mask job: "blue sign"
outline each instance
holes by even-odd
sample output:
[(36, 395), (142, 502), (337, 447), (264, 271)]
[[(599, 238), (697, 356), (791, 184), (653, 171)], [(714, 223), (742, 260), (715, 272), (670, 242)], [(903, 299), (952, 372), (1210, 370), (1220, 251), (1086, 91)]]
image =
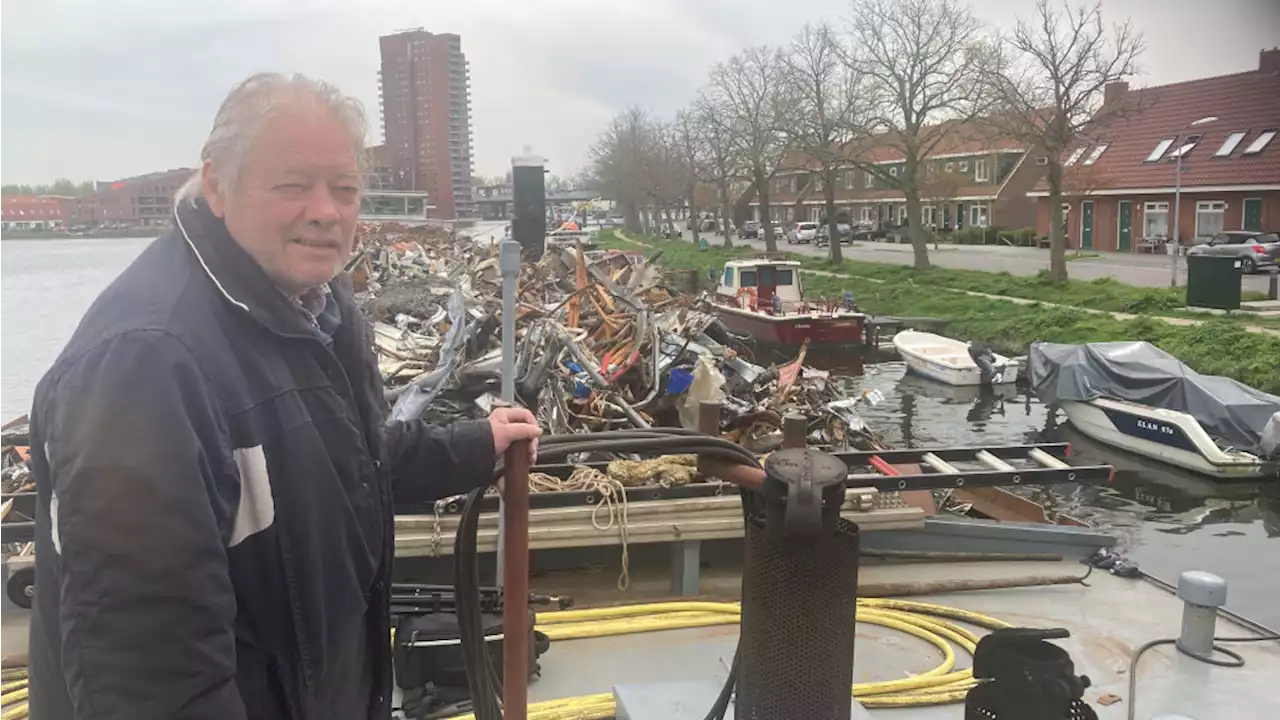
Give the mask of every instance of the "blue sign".
[(1181, 428), (1173, 424), (1140, 416), (1111, 408), (1101, 408), (1119, 431), (1124, 434), (1172, 447), (1195, 452), (1200, 451), (1197, 447)]

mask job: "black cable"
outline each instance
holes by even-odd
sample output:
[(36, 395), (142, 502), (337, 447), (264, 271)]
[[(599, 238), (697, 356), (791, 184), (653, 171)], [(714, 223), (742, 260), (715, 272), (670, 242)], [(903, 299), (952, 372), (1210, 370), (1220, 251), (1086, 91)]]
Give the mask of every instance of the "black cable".
[[(1222, 667), (1235, 668), (1244, 666), (1245, 660), (1240, 654), (1215, 644), (1221, 642), (1247, 642), (1280, 641), (1280, 635), (1262, 635), (1251, 637), (1213, 637), (1213, 651), (1227, 656), (1230, 660), (1224, 660), (1209, 656), (1188, 652), (1179, 647), (1178, 651), (1187, 656), (1208, 664)], [(1161, 645), (1176, 644), (1177, 638), (1167, 638), (1151, 641), (1139, 647), (1134, 654), (1129, 666), (1128, 709), (1127, 714), (1128, 720), (1134, 720), (1136, 715), (1137, 668), (1140, 658), (1148, 650)]]
[[(460, 639), (469, 692), (476, 720), (499, 720), (503, 717), (501, 705), (502, 681), (487, 652), (483, 630), (479, 575), (477, 537), (481, 503), (487, 485), (471, 491), (467, 496), (460, 515), (454, 547), (455, 592)], [(539, 446), (540, 459), (555, 458), (581, 452), (618, 453), (699, 454), (759, 468), (757, 457), (740, 446), (725, 440), (681, 428), (650, 428), (542, 437)], [(736, 685), (741, 651), (735, 649), (734, 659), (725, 684), (705, 720), (723, 720)], [(755, 494), (742, 490), (744, 523), (756, 509)], [(504, 598), (504, 609), (524, 609), (524, 599)], [(494, 481), (504, 473), (501, 462), (495, 472)]]

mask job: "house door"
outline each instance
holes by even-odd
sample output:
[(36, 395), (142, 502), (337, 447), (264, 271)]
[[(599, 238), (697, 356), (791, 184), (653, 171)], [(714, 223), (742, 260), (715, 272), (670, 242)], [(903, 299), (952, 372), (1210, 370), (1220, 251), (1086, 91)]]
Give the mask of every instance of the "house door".
[(1242, 230), (1259, 231), (1263, 228), (1261, 227), (1262, 207), (1262, 200), (1258, 198), (1248, 198), (1243, 201), (1243, 217)]
[(776, 272), (774, 266), (763, 265), (758, 267), (757, 291), (758, 307), (762, 308), (768, 308), (772, 306), (772, 299), (775, 293), (777, 281)]
[(1094, 203), (1091, 201), (1085, 201), (1081, 203), (1081, 242), (1080, 247), (1083, 249), (1093, 249), (1093, 231)]
[(1118, 205), (1118, 249), (1122, 251), (1127, 251), (1131, 249), (1132, 231), (1132, 201), (1120, 201)]
[(956, 205), (955, 226), (957, 230), (963, 229), (965, 226), (965, 213), (966, 205), (957, 203)]

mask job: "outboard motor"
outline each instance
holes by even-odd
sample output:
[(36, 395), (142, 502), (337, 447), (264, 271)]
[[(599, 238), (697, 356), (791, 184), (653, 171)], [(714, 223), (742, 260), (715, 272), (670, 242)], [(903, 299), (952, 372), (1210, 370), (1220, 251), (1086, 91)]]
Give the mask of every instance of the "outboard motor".
[(995, 359), (993, 351), (986, 345), (982, 343), (975, 342), (970, 344), (968, 348), (969, 355), (979, 369), (981, 384), (986, 385), (991, 384), (994, 378), (996, 370), (994, 364)]
[(996, 630), (980, 640), (974, 653), (973, 674), (981, 683), (968, 692), (965, 703), (965, 720), (1098, 720), (1095, 711), (1082, 699), (1084, 691), (1092, 683), (1087, 676), (1074, 674), (1074, 665), (1066, 651), (1046, 640), (1070, 637), (1066, 629), (1006, 628)]

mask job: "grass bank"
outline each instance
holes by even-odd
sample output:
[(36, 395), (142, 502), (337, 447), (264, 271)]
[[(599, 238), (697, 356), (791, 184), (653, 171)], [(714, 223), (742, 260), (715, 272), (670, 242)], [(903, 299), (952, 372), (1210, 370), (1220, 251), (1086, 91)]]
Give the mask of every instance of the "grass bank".
[[(976, 284), (984, 275), (987, 283), (967, 288), (985, 293), (1029, 297), (1001, 289), (1007, 287), (1033, 288), (1042, 285), (1033, 278), (1019, 278), (1003, 273), (982, 273), (974, 271), (935, 270), (918, 274), (904, 267), (849, 261), (839, 268), (827, 262), (796, 256), (809, 269), (860, 275), (885, 281), (879, 282), (858, 277), (833, 277), (809, 274), (804, 280), (808, 296), (838, 297), (845, 289), (853, 292), (862, 308), (875, 314), (936, 317), (949, 321), (949, 333), (966, 339), (986, 341), (1002, 352), (1021, 355), (1033, 341), (1075, 343), (1141, 339), (1157, 345), (1200, 372), (1227, 376), (1268, 392), (1280, 393), (1280, 337), (1246, 331), (1239, 321), (1209, 318), (1199, 325), (1175, 326), (1150, 317), (1122, 320), (1070, 307), (1053, 307), (1037, 304), (1025, 305), (954, 293), (929, 291), (938, 287), (958, 287), (938, 282), (943, 273), (954, 273)], [(666, 267), (693, 270), (705, 275), (708, 269), (759, 250), (713, 247), (701, 252), (688, 243), (643, 239), (663, 252), (658, 262)], [(1091, 300), (1103, 295), (1111, 302), (1151, 291), (1157, 298), (1162, 290), (1137, 288), (1111, 282), (1076, 282), (1060, 289), (1046, 283), (1056, 295), (1035, 300), (1104, 309)], [(601, 233), (601, 246), (635, 250), (636, 246), (608, 233)], [(1125, 307), (1114, 311), (1144, 313), (1140, 307)], [(1086, 293), (1077, 286), (1095, 287), (1095, 293)]]

